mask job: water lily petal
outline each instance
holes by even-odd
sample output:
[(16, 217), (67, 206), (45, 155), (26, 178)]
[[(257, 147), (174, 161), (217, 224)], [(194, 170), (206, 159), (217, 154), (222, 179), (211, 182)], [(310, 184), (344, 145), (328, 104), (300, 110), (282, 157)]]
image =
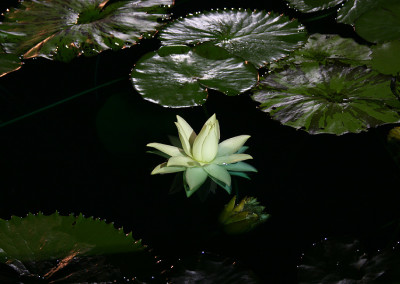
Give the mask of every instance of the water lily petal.
[(199, 163), (195, 161), (189, 157), (185, 156), (176, 156), (169, 158), (169, 159), (167, 163), (168, 167), (172, 166), (191, 167), (199, 166)]
[(221, 166), (214, 164), (210, 164), (203, 167), (206, 172), (211, 176), (214, 178), (219, 180), (223, 182), (228, 186), (232, 185), (231, 184), (231, 177), (228, 171), (222, 166)]
[(225, 140), (219, 144), (218, 148), (218, 152), (217, 156), (223, 156), (233, 154), (237, 152), (245, 143), (250, 137), (249, 135), (241, 135), (239, 136), (233, 137)]
[(181, 149), (177, 147), (165, 144), (159, 143), (150, 143), (145, 146), (150, 147), (152, 147), (160, 151), (165, 153), (170, 156), (184, 156), (182, 149)]
[(236, 163), (235, 163), (224, 165), (227, 170), (230, 171), (243, 171), (258, 172), (257, 169), (252, 166), (251, 165), (244, 162), (238, 162)]
[(190, 191), (190, 195), (194, 193), (206, 180), (208, 176), (207, 172), (204, 171), (202, 167), (191, 167), (193, 168), (188, 168), (185, 173), (185, 175), (186, 181), (189, 186)]
[(173, 173), (183, 171), (187, 168), (183, 167), (179, 167), (171, 166), (173, 167), (168, 167), (166, 162), (164, 163), (163, 163), (154, 168), (152, 172), (151, 173), (152, 175), (156, 174), (160, 174)]
[(192, 155), (192, 147), (194, 142), (196, 138), (196, 134), (195, 132), (187, 122), (181, 117), (177, 115), (177, 122), (174, 123), (177, 127), (179, 135), (180, 140), (185, 153), (189, 156), (191, 157)]
[(245, 160), (249, 159), (253, 159), (252, 156), (251, 156), (247, 154), (232, 154), (232, 155), (217, 157), (213, 160), (213, 164), (219, 164), (217, 165), (236, 163)]
[(209, 162), (213, 160), (217, 154), (218, 150), (218, 145), (220, 133), (219, 132), (219, 124), (216, 118), (215, 114), (209, 118), (204, 125), (201, 130), (199, 134), (196, 138), (193, 144), (192, 155), (193, 153), (193, 158), (199, 161), (204, 162)]

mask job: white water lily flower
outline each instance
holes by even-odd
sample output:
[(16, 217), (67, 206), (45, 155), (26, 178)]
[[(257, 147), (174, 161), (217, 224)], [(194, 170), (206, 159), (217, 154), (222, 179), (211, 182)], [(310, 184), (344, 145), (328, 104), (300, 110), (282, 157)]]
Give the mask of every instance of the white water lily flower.
[(159, 165), (153, 170), (151, 174), (160, 174), (180, 172), (184, 171), (184, 184), (187, 196), (191, 196), (206, 180), (208, 176), (216, 183), (222, 187), (230, 193), (231, 185), (231, 175), (238, 175), (244, 177), (248, 177), (243, 171), (251, 171), (256, 172), (257, 170), (248, 164), (241, 161), (253, 158), (250, 155), (241, 153), (244, 143), (251, 137), (248, 135), (242, 135), (231, 138), (219, 143), (220, 137), (220, 132), (219, 123), (214, 113), (206, 122), (198, 135), (184, 119), (178, 116), (175, 123), (177, 127), (182, 148), (159, 143), (150, 143), (146, 146), (152, 147), (162, 152), (167, 155), (168, 161)]

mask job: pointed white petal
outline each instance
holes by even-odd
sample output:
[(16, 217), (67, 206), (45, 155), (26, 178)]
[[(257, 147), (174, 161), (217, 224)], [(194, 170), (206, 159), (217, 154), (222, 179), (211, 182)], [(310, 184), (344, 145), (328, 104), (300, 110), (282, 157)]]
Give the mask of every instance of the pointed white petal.
[(208, 162), (212, 161), (215, 157), (217, 153), (218, 149), (219, 135), (219, 124), (216, 118), (215, 114), (207, 120), (193, 144), (192, 155), (193, 153), (193, 158), (199, 161), (204, 162)]
[(206, 172), (211, 176), (223, 182), (227, 185), (230, 186), (231, 184), (231, 177), (228, 171), (222, 166), (221, 166), (214, 164), (210, 164), (203, 167)]
[(169, 145), (164, 144), (160, 143), (150, 143), (145, 146), (156, 148), (154, 149), (156, 149), (170, 156), (184, 156), (183, 151), (182, 149)]
[(199, 166), (199, 163), (195, 161), (189, 157), (185, 156), (175, 156), (168, 159), (167, 165), (168, 167), (172, 166), (185, 167), (192, 167)]
[(192, 152), (191, 154), (193, 144), (196, 138), (196, 134), (195, 132), (187, 122), (181, 117), (177, 115), (177, 122), (174, 123), (176, 124), (178, 131), (180, 140), (183, 148), (185, 152), (188, 156), (192, 156)]
[(217, 157), (221, 156), (230, 155), (236, 153), (245, 143), (250, 137), (249, 135), (242, 135), (234, 137), (225, 140), (219, 144), (218, 148), (218, 152)]
[(189, 186), (190, 191), (194, 191), (198, 189), (205, 181), (207, 179), (208, 175), (203, 169), (202, 167), (191, 167), (193, 168), (188, 168), (185, 173), (185, 175), (186, 181)]
[(252, 156), (251, 156), (247, 154), (233, 154), (231, 155), (218, 157), (213, 160), (213, 164), (220, 164), (218, 165), (227, 164), (236, 163), (241, 161), (249, 159), (253, 159)]
[(151, 175), (157, 174), (161, 174), (172, 173), (183, 171), (187, 168), (183, 167), (168, 167), (166, 162), (159, 165), (155, 168), (153, 170), (151, 173)]
[(236, 163), (235, 163), (224, 165), (225, 169), (227, 169), (228, 171), (232, 171), (249, 172), (257, 172), (257, 169), (252, 166), (251, 165), (244, 162), (238, 162)]

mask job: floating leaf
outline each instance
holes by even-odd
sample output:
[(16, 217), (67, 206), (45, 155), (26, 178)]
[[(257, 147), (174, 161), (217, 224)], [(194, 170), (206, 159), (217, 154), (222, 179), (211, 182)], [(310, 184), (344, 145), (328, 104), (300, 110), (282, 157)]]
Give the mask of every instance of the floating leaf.
[(359, 17), (355, 22), (355, 30), (360, 36), (368, 41), (376, 43), (381, 42), (400, 39), (400, 2), (391, 0), (386, 2), (380, 6), (370, 10)]
[(24, 35), (17, 45), (10, 47), (9, 53), (23, 54), (25, 58), (30, 58), (40, 56), (51, 59), (53, 58), (64, 61), (69, 61), (77, 55), (83, 54), (89, 56), (107, 49), (117, 50), (137, 42), (143, 33), (154, 32), (160, 25), (157, 21), (166, 10), (159, 5), (170, 5), (174, 1), (170, 0), (107, 1), (101, 0), (37, 0), (21, 2), (21, 7), (12, 10), (6, 14), (4, 22), (0, 24), (0, 30), (10, 33)]
[(370, 60), (372, 51), (369, 47), (358, 44), (353, 39), (347, 38), (343, 38), (339, 35), (325, 34), (312, 34), (309, 38), (305, 46), (300, 49), (293, 52), (289, 57), (272, 64), (270, 69), (281, 68), (286, 65), (291, 64), (299, 65), (304, 63), (311, 64), (325, 64), (334, 60), (353, 65), (363, 65), (366, 61)]
[(13, 71), (15, 71), (21, 68), (22, 64), (17, 55), (11, 54), (2, 53), (0, 49), (0, 77), (1, 77)]
[(195, 44), (209, 41), (216, 45), (225, 49), (232, 54), (241, 57), (259, 67), (281, 58), (287, 55), (292, 51), (302, 45), (306, 38), (306, 34), (301, 25), (295, 20), (291, 20), (287, 17), (273, 13), (250, 11), (233, 10), (231, 11), (217, 11), (194, 15), (172, 23), (160, 33), (160, 38), (164, 45)]
[(400, 103), (390, 89), (390, 83), (391, 77), (383, 75), (363, 67), (348, 67), (336, 65), (321, 66), (306, 68), (291, 68), (278, 73), (273, 73), (260, 82), (260, 86), (255, 92), (253, 98), (260, 103), (263, 111), (270, 113), (273, 118), (280, 121), (284, 124), (297, 128), (303, 128), (311, 134), (324, 133), (343, 134), (349, 132), (357, 133), (368, 128), (388, 123), (400, 122)]
[[(149, 263), (143, 246), (140, 242), (133, 240), (132, 235), (125, 235), (122, 230), (116, 230), (113, 225), (97, 219), (85, 218), (81, 215), (77, 217), (71, 216), (61, 216), (56, 213), (49, 216), (40, 214), (36, 215), (29, 214), (26, 218), (13, 217), (8, 221), (0, 219), (0, 262), (8, 265), (20, 276), (28, 276), (32, 278), (37, 278), (41, 277), (47, 280), (62, 280), (71, 283), (77, 281), (89, 280), (94, 278), (98, 281), (112, 281), (116, 279), (107, 277), (119, 277), (122, 273), (106, 259), (110, 256), (130, 256), (129, 260), (122, 260), (131, 263)], [(136, 274), (141, 273), (139, 267), (131, 266), (130, 269)]]
[(344, 1), (345, 0), (287, 0), (290, 4), (292, 6), (296, 9), (304, 13), (310, 13), (319, 11), (331, 8), (338, 5)]
[(373, 10), (386, 3), (394, 3), (398, 0), (347, 0), (344, 4), (338, 11), (337, 21), (343, 23), (353, 25), (357, 18), (359, 18), (363, 14), (369, 11)]
[(236, 95), (250, 89), (257, 81), (257, 70), (251, 65), (244, 62), (240, 58), (232, 57), (221, 57), (224, 51), (220, 48), (215, 46), (204, 46), (200, 45), (195, 48), (191, 49), (185, 46), (176, 47), (163, 47), (157, 52), (148, 53), (139, 60), (132, 72), (132, 81), (135, 88), (145, 99), (169, 107), (184, 107), (200, 105), (205, 102), (207, 95), (207, 88), (215, 89), (228, 95)]
[(372, 57), (371, 67), (381, 73), (395, 75), (400, 72), (400, 40), (383, 43), (376, 46), (372, 47), (373, 52)]

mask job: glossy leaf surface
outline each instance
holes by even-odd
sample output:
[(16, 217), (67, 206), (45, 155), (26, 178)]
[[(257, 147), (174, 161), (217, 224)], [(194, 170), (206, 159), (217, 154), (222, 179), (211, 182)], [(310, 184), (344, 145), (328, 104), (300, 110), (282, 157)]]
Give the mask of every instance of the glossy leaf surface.
[[(127, 235), (121, 230), (116, 230), (112, 224), (108, 224), (98, 219), (86, 218), (81, 215), (77, 217), (71, 215), (62, 217), (58, 213), (47, 216), (41, 214), (35, 215), (29, 214), (26, 218), (13, 217), (7, 221), (0, 219), (0, 262), (9, 265), (18, 276), (28, 275), (32, 278), (41, 277), (49, 281), (56, 281), (62, 279), (67, 282), (71, 282), (95, 279), (103, 281), (111, 281), (121, 276), (119, 269), (112, 266), (107, 260), (107, 256), (130, 255), (135, 263), (135, 257), (139, 257), (141, 261), (147, 262), (143, 245), (138, 241), (133, 240), (131, 234)], [(138, 269), (131, 266), (133, 270)]]
[(117, 50), (135, 43), (141, 38), (142, 34), (154, 32), (160, 25), (157, 21), (167, 10), (161, 6), (173, 4), (171, 0), (108, 1), (100, 0), (37, 0), (22, 2), (20, 7), (12, 10), (6, 14), (4, 22), (0, 24), (0, 30), (9, 33), (22, 35), (18, 44), (9, 48), (8, 53), (23, 54), (24, 58), (29, 58), (41, 56), (50, 59), (54, 58), (63, 61), (69, 61), (76, 56), (83, 54), (87, 56), (93, 55), (107, 49)]
[(345, 38), (338, 35), (324, 34), (312, 34), (309, 38), (306, 44), (302, 48), (295, 51), (288, 57), (275, 63), (271, 64), (271, 67), (278, 68), (290, 64), (298, 65), (303, 64), (312, 64), (316, 65), (320, 64), (324, 64), (335, 61), (339, 61), (347, 64), (358, 65), (363, 65), (366, 61), (370, 60), (372, 51), (369, 47), (356, 43), (353, 39)]
[(278, 73), (274, 73), (262, 80), (258, 89), (256, 89), (253, 98), (260, 103), (263, 111), (270, 113), (273, 118), (287, 125), (297, 128), (302, 128), (312, 134), (322, 133), (343, 134), (349, 132), (357, 133), (382, 124), (400, 122), (400, 103), (390, 89), (391, 76), (386, 76), (362, 67), (348, 67), (335, 65), (323, 66), (316, 67), (288, 69)]
[(257, 82), (257, 70), (251, 65), (245, 63), (242, 59), (235, 57), (220, 57), (224, 50), (216, 46), (197, 47), (192, 50), (184, 45), (179, 47), (163, 47), (157, 52), (150, 53), (141, 58), (135, 67), (132, 73), (132, 81), (135, 88), (145, 99), (168, 107), (184, 107), (200, 105), (205, 102), (207, 95), (206, 89), (209, 88), (222, 92), (228, 95), (236, 95), (248, 90)]
[(392, 41), (380, 44), (372, 48), (373, 52), (372, 57), (372, 68), (380, 72), (381, 73), (391, 75), (395, 75), (400, 72), (400, 40), (395, 40), (397, 41)]
[(302, 45), (306, 38), (306, 34), (301, 25), (295, 20), (291, 20), (287, 17), (273, 13), (236, 10), (230, 11), (222, 11), (208, 12), (192, 16), (176, 21), (171, 24), (160, 33), (160, 37), (164, 45), (191, 44), (195, 44), (203, 42), (211, 42), (216, 45), (225, 49), (232, 54), (241, 57), (259, 67), (281, 58), (287, 55), (292, 51)]
[(286, 0), (289, 2), (290, 6), (304, 13), (310, 13), (319, 11), (327, 9), (335, 6), (338, 5), (344, 1), (345, 0)]

